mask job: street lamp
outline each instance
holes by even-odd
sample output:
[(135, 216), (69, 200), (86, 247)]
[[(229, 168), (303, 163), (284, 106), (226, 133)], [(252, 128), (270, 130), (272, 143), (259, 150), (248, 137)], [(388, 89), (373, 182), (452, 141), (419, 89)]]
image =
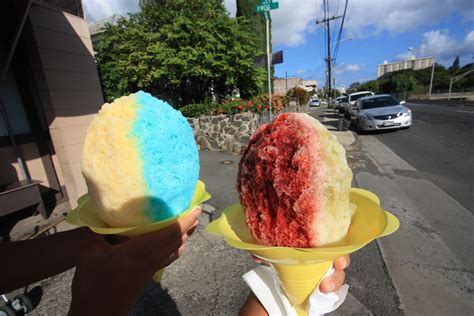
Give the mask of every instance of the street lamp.
[(349, 38), (345, 38), (338, 41), (332, 43), (331, 45), (335, 45), (335, 44), (350, 40), (354, 39), (351, 37), (347, 37)]
[[(352, 37), (347, 37), (349, 38), (345, 38), (332, 43), (331, 45), (333, 45), (340, 44), (340, 43), (345, 41), (349, 41), (353, 39)], [(333, 85), (335, 88), (336, 83), (336, 79), (334, 78), (329, 78), (329, 80), (333, 80)], [(335, 68), (335, 59), (333, 59), (334, 65)]]
[[(425, 50), (426, 51), (431, 52), (433, 55), (433, 60), (431, 76), (429, 91), (429, 97), (431, 100), (432, 88), (434, 75), (435, 63), (436, 52), (433, 50), (427, 48), (423, 48), (420, 50)], [(408, 50), (419, 50), (421, 49), (420, 48), (416, 49), (412, 47), (409, 47)]]

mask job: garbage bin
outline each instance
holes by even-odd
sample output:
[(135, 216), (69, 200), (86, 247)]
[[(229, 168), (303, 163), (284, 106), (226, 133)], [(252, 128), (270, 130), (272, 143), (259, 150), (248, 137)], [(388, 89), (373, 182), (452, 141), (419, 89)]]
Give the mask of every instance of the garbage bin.
[(337, 130), (340, 131), (347, 131), (349, 127), (350, 123), (351, 122), (347, 120), (343, 117), (339, 117), (338, 123), (338, 127)]

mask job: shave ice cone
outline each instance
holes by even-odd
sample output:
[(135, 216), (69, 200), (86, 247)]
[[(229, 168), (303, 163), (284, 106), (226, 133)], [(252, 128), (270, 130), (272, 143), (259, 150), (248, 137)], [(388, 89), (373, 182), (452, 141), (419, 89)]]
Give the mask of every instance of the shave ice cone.
[(218, 219), (208, 225), (207, 230), (212, 233), (222, 236), (229, 245), (235, 248), (248, 251), (257, 257), (270, 263), (272, 269), (288, 299), (299, 315), (307, 315), (307, 309), (308, 299), (331, 266), (336, 258), (350, 254), (358, 250), (377, 238), (391, 234), (399, 228), (399, 222), (395, 216), (380, 207), (380, 202), (376, 195), (366, 190), (352, 188), (350, 195), (350, 200), (356, 207), (347, 235), (338, 243), (323, 247), (315, 248), (305, 248), (277, 247), (260, 245), (255, 242), (246, 225), (244, 209), (237, 203), (226, 208)]
[(274, 264), (270, 263), (270, 265), (289, 301), (299, 314), (297, 315), (307, 315), (307, 309), (308, 299), (325, 274), (329, 269), (333, 263), (332, 261), (326, 261), (326, 262), (310, 264), (296, 264), (292, 265), (280, 264)]
[[(68, 214), (66, 221), (72, 225), (83, 226), (87, 227), (97, 234), (106, 235), (119, 235), (131, 237), (161, 230), (177, 222), (182, 217), (186, 216), (189, 212), (200, 204), (210, 199), (211, 195), (205, 190), (205, 185), (202, 181), (198, 181), (192, 200), (189, 207), (186, 211), (175, 217), (160, 221), (138, 226), (116, 228), (112, 228), (101, 219), (97, 213), (97, 208), (87, 194), (78, 199), (78, 206)], [(161, 279), (164, 271), (162, 268), (153, 275), (153, 280), (158, 283)]]

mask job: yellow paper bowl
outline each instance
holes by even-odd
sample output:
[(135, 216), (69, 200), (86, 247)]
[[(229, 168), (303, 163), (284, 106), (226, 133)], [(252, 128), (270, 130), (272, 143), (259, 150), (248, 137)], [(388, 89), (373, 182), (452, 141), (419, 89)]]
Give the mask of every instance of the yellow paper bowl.
[(226, 208), (218, 219), (208, 225), (207, 230), (212, 233), (222, 236), (228, 244), (235, 248), (249, 251), (256, 256), (270, 263), (273, 270), (290, 301), (300, 315), (305, 315), (307, 299), (336, 258), (352, 253), (379, 237), (388, 235), (396, 231), (399, 227), (399, 220), (390, 213), (383, 210), (380, 206), (380, 201), (375, 194), (362, 189), (352, 188), (350, 195), (351, 203), (357, 205), (347, 235), (343, 240), (329, 246), (314, 248), (298, 248), (265, 246), (256, 244), (245, 223), (245, 214), (240, 204), (235, 204)]
[[(162, 229), (176, 222), (180, 218), (187, 214), (198, 205), (210, 199), (211, 195), (205, 190), (205, 185), (202, 181), (198, 181), (196, 187), (190, 206), (185, 212), (176, 217), (165, 220), (139, 226), (115, 228), (109, 227), (98, 215), (96, 211), (97, 207), (93, 203), (88, 194), (81, 196), (78, 200), (78, 206), (67, 215), (66, 221), (71, 224), (79, 226), (86, 226), (96, 233), (105, 235), (114, 234), (128, 236), (141, 235)], [(158, 271), (154, 276), (154, 280), (158, 282), (160, 280), (162, 271)]]

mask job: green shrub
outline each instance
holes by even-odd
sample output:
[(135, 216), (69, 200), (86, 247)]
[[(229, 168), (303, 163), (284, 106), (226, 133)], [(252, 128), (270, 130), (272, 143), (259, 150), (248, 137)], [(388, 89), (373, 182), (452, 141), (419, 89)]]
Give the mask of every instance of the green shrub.
[(245, 106), (246, 102), (239, 98), (232, 100), (225, 100), (219, 105), (217, 111), (216, 109), (216, 114), (224, 114), (231, 115), (244, 112), (245, 110)]
[(184, 106), (179, 109), (185, 117), (197, 117), (204, 116), (213, 115), (216, 110), (218, 107), (218, 105), (214, 103), (207, 103), (203, 104), (191, 104)]

